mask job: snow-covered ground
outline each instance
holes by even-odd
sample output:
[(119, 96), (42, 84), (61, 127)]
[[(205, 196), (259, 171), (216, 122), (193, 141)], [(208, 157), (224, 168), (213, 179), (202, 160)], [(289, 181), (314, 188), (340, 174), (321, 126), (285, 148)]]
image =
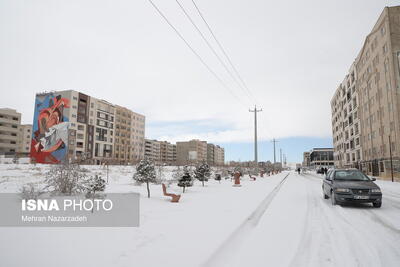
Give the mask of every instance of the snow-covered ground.
[[(133, 167), (111, 166), (109, 174), (108, 192), (139, 192), (141, 196), (140, 228), (0, 228), (0, 266), (197, 266), (399, 266), (400, 258), (400, 184), (378, 180), (384, 195), (382, 208), (376, 209), (368, 205), (348, 206), (331, 206), (330, 201), (322, 199), (321, 178), (314, 174), (301, 175), (287, 172), (251, 181), (247, 177), (242, 181), (243, 187), (233, 187), (230, 180), (215, 181), (211, 179), (204, 188), (199, 181), (183, 194), (180, 203), (171, 203), (162, 194), (160, 185), (151, 185), (151, 198), (147, 199), (145, 186), (136, 186), (132, 179)], [(0, 168), (0, 192), (15, 192), (26, 182), (40, 183), (47, 166), (15, 165), (2, 164)], [(98, 166), (89, 166), (90, 172), (101, 172), (105, 178), (105, 171)], [(181, 192), (181, 188), (173, 184), (167, 190)], [(170, 177), (171, 168), (167, 168), (166, 177)]]

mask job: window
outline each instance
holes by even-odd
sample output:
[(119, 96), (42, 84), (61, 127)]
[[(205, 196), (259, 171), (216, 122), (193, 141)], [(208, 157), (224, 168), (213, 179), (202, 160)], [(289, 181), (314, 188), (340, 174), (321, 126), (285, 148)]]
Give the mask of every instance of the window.
[(383, 54), (386, 54), (388, 50), (387, 44), (384, 44), (383, 49)]

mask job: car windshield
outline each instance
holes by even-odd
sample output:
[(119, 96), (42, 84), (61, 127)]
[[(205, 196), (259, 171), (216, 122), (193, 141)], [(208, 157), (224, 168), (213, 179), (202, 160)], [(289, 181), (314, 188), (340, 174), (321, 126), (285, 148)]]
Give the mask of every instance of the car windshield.
[(336, 171), (334, 175), (334, 180), (345, 180), (350, 181), (348, 180), (355, 181), (370, 181), (370, 179), (366, 175), (359, 171), (355, 170), (345, 170), (343, 171)]

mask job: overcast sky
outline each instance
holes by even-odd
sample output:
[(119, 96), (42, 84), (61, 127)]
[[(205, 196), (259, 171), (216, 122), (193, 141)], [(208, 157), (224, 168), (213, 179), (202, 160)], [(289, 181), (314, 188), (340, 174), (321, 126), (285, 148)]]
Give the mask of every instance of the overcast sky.
[[(0, 0), (0, 107), (14, 108), (23, 114), (22, 119), (24, 123), (32, 123), (35, 93), (43, 91), (74, 89), (119, 105), (125, 106), (146, 116), (146, 137), (164, 139), (171, 141), (198, 138), (227, 145), (250, 143), (253, 137), (253, 113), (247, 112), (254, 104), (243, 90), (236, 86), (179, 8), (175, 0), (153, 0), (206, 62), (230, 88), (239, 99), (235, 97), (215, 79), (158, 14), (147, 0), (24, 0)], [(331, 138), (330, 98), (343, 78), (384, 7), (399, 4), (399, 1), (367, 0), (338, 0), (332, 1), (310, 0), (297, 1), (237, 0), (197, 0), (196, 2), (262, 109), (259, 115), (259, 140), (265, 141), (275, 138)], [(179, 0), (207, 37), (211, 38), (190, 0)], [(236, 153), (227, 157), (245, 159)]]

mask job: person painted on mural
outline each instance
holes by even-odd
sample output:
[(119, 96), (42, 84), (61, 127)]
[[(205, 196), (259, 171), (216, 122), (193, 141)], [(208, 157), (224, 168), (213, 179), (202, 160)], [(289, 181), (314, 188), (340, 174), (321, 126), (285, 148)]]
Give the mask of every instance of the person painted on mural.
[(64, 107), (69, 108), (69, 103), (68, 99), (63, 98), (59, 95), (51, 100), (48, 108), (42, 109), (39, 114), (38, 121), (38, 130), (35, 134), (37, 142), (35, 145), (35, 150), (38, 152), (45, 152), (49, 153), (53, 152), (67, 144), (68, 140), (68, 134), (69, 122), (63, 122), (63, 111)]

